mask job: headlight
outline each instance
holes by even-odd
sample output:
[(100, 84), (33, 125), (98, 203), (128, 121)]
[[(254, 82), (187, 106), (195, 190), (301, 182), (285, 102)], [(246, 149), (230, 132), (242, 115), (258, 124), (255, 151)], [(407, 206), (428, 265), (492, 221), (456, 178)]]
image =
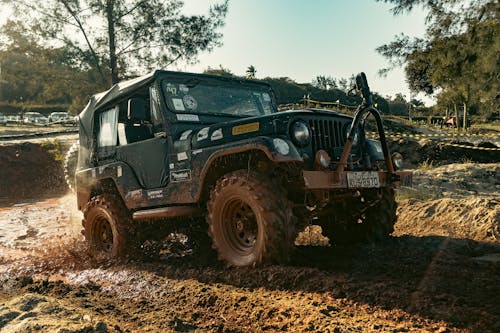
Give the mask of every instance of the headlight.
[(392, 158), (393, 164), (396, 170), (398, 170), (402, 169), (403, 165), (403, 157), (400, 153), (396, 152), (392, 154)]
[(288, 155), (290, 151), (290, 148), (288, 144), (285, 140), (278, 138), (274, 138), (273, 141), (274, 146), (277, 152), (281, 154), (282, 155)]
[(294, 142), (295, 143), (300, 146), (304, 147), (305, 146), (310, 143), (309, 142), (311, 137), (311, 133), (309, 128), (307, 124), (301, 121), (297, 121), (292, 124), (291, 129), (291, 136)]

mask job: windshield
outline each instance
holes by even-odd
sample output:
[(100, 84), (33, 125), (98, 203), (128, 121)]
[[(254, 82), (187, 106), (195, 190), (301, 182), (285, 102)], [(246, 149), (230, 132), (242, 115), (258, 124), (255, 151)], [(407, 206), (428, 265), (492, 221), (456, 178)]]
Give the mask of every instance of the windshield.
[(265, 86), (260, 87), (256, 85), (232, 84), (206, 81), (200, 82), (193, 80), (185, 83), (173, 82), (165, 80), (161, 83), (168, 107), (175, 112), (205, 114), (218, 114), (238, 116), (259, 116), (274, 113), (275, 111), (270, 93), (269, 88)]

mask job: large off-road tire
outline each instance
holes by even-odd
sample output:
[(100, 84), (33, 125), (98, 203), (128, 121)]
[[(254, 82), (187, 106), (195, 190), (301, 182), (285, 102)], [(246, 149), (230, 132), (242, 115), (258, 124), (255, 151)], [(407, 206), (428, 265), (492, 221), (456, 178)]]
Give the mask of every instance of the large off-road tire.
[(231, 266), (253, 266), (265, 263), (283, 263), (289, 260), (294, 244), (294, 231), (296, 220), (293, 214), (293, 207), (282, 187), (270, 178), (249, 170), (239, 170), (227, 174), (218, 180), (212, 192), (207, 206), (208, 210), (207, 221), (209, 225), (209, 234), (212, 240), (212, 246), (217, 252), (219, 259)]
[(78, 161), (79, 143), (77, 142), (72, 145), (66, 154), (63, 167), (66, 182), (71, 191), (75, 192), (75, 174), (77, 166)]
[(341, 213), (339, 211), (339, 216), (332, 217), (329, 221), (324, 221), (322, 224), (323, 234), (329, 238), (331, 243), (338, 245), (348, 245), (363, 242), (374, 242), (382, 240), (388, 237), (394, 230), (394, 225), (397, 219), (396, 214), (397, 205), (395, 198), (394, 189), (389, 188), (382, 189), (376, 202), (363, 213), (353, 220), (351, 214), (355, 214), (350, 207), (344, 207), (346, 211)]
[(103, 256), (107, 259), (116, 259), (125, 257), (131, 252), (132, 248), (133, 224), (129, 212), (120, 199), (113, 195), (105, 194), (92, 198), (83, 211), (84, 215), (83, 225), (85, 237), (93, 254)]

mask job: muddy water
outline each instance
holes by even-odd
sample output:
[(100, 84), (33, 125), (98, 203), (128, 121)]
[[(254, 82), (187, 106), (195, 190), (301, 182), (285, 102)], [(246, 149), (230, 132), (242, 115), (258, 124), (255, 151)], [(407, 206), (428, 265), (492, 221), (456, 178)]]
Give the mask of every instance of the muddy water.
[(55, 243), (59, 241), (66, 241), (71, 238), (80, 237), (81, 223), (82, 215), (76, 208), (76, 199), (73, 194), (69, 194), (59, 198), (52, 198), (39, 201), (27, 202), (20, 203), (9, 206), (0, 207), (0, 248), (4, 255), (6, 251), (15, 252), (31, 250), (41, 250), (49, 243)]

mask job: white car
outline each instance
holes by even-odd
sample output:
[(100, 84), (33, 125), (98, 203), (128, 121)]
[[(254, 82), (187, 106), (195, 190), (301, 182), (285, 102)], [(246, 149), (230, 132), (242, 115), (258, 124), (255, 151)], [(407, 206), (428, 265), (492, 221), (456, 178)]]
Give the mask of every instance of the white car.
[(9, 116), (5, 116), (6, 119), (6, 123), (9, 124), (15, 124), (19, 123), (20, 119), (19, 116), (15, 115), (7, 115)]
[(67, 112), (54, 112), (50, 114), (48, 119), (50, 123), (56, 123), (66, 125), (76, 125), (76, 123), (74, 117), (69, 115)]
[(25, 112), (23, 116), (23, 122), (27, 124), (33, 124), (44, 125), (48, 124), (48, 118), (41, 114), (37, 112)]

